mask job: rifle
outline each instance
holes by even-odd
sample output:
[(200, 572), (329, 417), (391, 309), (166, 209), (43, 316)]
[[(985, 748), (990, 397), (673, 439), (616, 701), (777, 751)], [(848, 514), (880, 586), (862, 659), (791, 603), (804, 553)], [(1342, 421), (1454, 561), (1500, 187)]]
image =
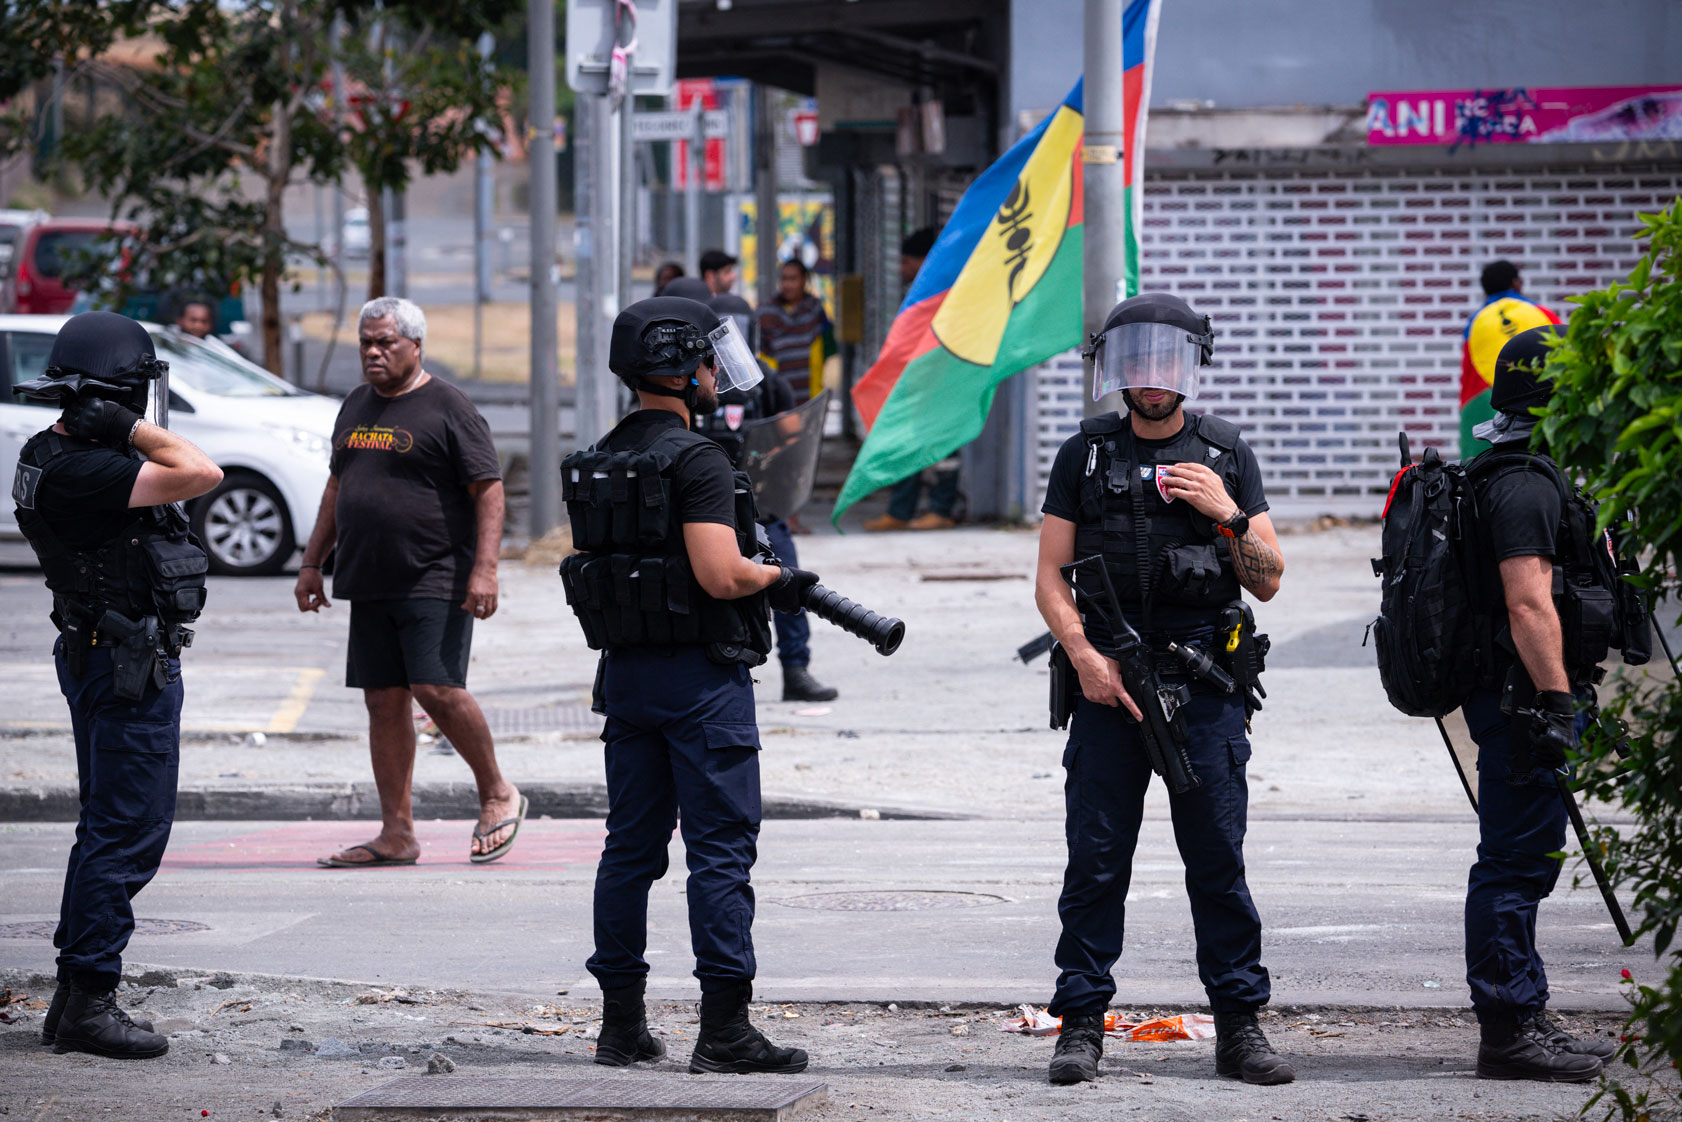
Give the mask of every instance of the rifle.
[[(1186, 736), (1183, 725), (1175, 720), (1178, 710), (1189, 700), (1190, 692), (1186, 685), (1168, 686), (1161, 678), (1151, 651), (1123, 614), (1102, 557), (1096, 555), (1059, 567), (1063, 576), (1078, 598), (1084, 594), (1087, 606), (1108, 628), (1114, 647), (1101, 652), (1117, 661), (1123, 686), (1141, 710), (1139, 734), (1152, 770), (1161, 776), (1172, 794), (1184, 794), (1201, 784), (1185, 752)], [(1089, 589), (1076, 580), (1083, 570), (1095, 570), (1097, 578)]]

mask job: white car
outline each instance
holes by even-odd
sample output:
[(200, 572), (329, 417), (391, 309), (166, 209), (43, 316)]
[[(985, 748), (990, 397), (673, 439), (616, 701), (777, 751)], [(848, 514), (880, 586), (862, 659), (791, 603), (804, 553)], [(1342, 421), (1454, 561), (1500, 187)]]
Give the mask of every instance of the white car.
[[(232, 575), (270, 575), (280, 572), (310, 533), (328, 475), (332, 433), (339, 400), (303, 391), (257, 367), (223, 345), (206, 343), (148, 322), (158, 357), (169, 363), (170, 427), (205, 451), (224, 471), (223, 483), (207, 495), (188, 504), (187, 511), (210, 556), (213, 571)], [(6, 373), (6, 389), (40, 376), (65, 316), (0, 315), (0, 369)], [(8, 492), (23, 443), (54, 420), (55, 406), (7, 394), (0, 401), (0, 464)], [(0, 540), (22, 540), (11, 503), (0, 503)]]

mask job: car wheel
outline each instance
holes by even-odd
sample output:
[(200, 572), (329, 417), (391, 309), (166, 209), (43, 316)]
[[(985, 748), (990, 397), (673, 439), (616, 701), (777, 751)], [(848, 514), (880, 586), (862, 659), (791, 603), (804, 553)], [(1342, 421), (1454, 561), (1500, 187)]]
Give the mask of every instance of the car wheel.
[(212, 572), (228, 575), (273, 575), (280, 572), (294, 551), (295, 543), (285, 503), (278, 491), (267, 479), (255, 474), (229, 471), (221, 483), (192, 507), (191, 524), (207, 550)]

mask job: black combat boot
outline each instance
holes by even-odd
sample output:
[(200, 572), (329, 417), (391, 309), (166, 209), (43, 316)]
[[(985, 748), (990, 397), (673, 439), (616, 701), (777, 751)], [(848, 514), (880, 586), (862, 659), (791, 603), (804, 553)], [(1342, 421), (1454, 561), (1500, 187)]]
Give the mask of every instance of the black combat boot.
[(1216, 1074), (1242, 1079), (1246, 1083), (1265, 1085), (1285, 1084), (1294, 1081), (1294, 1072), (1287, 1060), (1275, 1052), (1262, 1030), (1254, 1013), (1227, 1013), (1215, 1012), (1214, 1017), (1217, 1035), (1216, 1052)]
[(636, 1062), (660, 1059), (665, 1053), (664, 1044), (652, 1036), (647, 1027), (644, 1002), (646, 979), (640, 979), (631, 986), (603, 990), (603, 1019), (597, 1042), (594, 1063), (622, 1068)]
[(1536, 1018), (1515, 1026), (1510, 1022), (1487, 1022), (1481, 1025), (1481, 1041), (1477, 1059), (1477, 1074), (1479, 1078), (1552, 1082), (1585, 1082), (1599, 1074), (1604, 1064), (1596, 1055), (1569, 1051), (1557, 1044), (1551, 1034), (1537, 1027)]
[(113, 992), (89, 990), (71, 983), (60, 1020), (56, 1023), (54, 1052), (61, 1054), (74, 1051), (85, 1052), (113, 1058), (152, 1058), (166, 1054), (170, 1045), (165, 1037), (137, 1026), (117, 1003)]
[(773, 1046), (749, 1021), (749, 1004), (752, 994), (752, 982), (741, 982), (718, 990), (703, 990), (700, 1008), (701, 1025), (689, 1068), (692, 1073), (799, 1073), (807, 1068), (808, 1056), (803, 1050)]
[(1049, 1076), (1051, 1084), (1065, 1085), (1096, 1080), (1103, 1047), (1105, 1014), (1103, 1010), (1093, 1012), (1068, 1014), (1063, 1017), (1061, 1028), (1050, 1065)]
[(784, 684), (783, 701), (798, 701), (819, 702), (835, 700), (839, 692), (836, 688), (825, 686), (816, 680), (804, 665), (797, 666), (785, 665), (783, 669), (783, 678)]
[[(57, 1030), (69, 994), (70, 984), (66, 982), (59, 982), (43, 1023), (40, 1042), (44, 1045), (51, 1045), (55, 1043)], [(149, 1020), (130, 1018), (134, 1026), (146, 1032), (153, 1032), (153, 1026)]]
[(1617, 1045), (1609, 1040), (1585, 1039), (1574, 1036), (1557, 1023), (1552, 1021), (1543, 1010), (1537, 1013), (1530, 1022), (1537, 1032), (1545, 1036), (1556, 1048), (1565, 1052), (1592, 1056), (1602, 1061), (1603, 1065), (1611, 1061), (1617, 1054)]

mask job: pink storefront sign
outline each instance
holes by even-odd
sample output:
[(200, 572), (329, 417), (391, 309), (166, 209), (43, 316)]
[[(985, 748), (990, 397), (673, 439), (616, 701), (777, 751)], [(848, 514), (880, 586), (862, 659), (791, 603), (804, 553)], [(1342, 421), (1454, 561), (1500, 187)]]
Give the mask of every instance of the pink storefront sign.
[(1369, 145), (1457, 145), (1489, 143), (1587, 143), (1628, 140), (1682, 140), (1682, 86), (1557, 88), (1521, 87), (1431, 91), (1381, 91), (1368, 94), (1366, 123)]

